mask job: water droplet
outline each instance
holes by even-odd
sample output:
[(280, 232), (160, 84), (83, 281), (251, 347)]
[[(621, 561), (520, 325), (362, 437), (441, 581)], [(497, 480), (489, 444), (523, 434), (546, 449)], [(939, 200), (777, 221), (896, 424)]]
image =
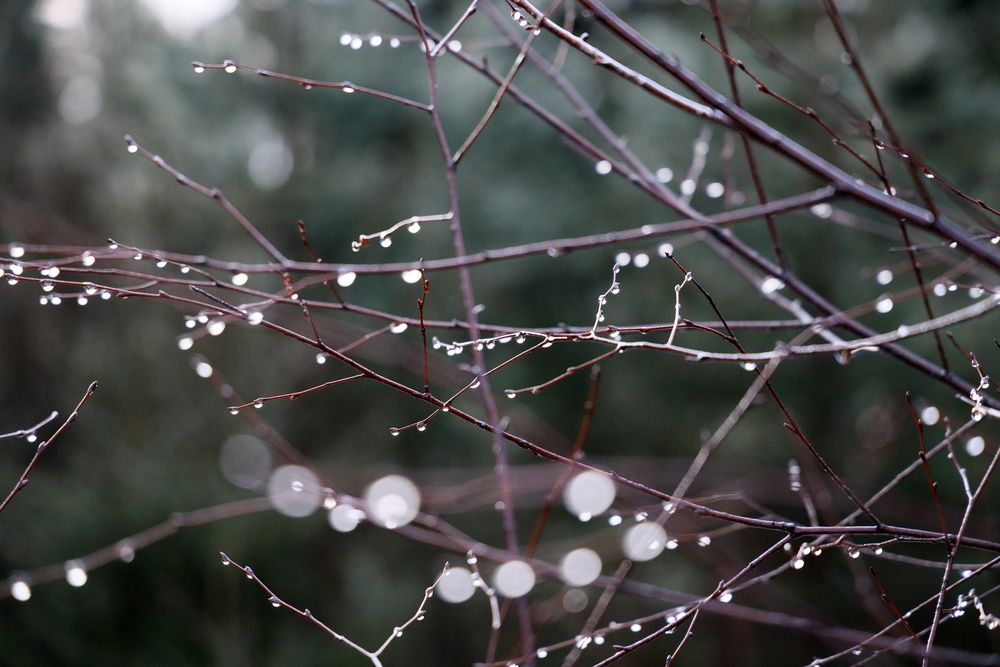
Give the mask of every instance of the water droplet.
[(712, 182), (705, 187), (705, 191), (706, 195), (710, 198), (716, 199), (722, 196), (725, 192), (725, 188), (723, 184), (718, 182)]
[(392, 245), (392, 241), (391, 237), (387, 236), (380, 237), (380, 243), (381, 247), (386, 248), (390, 247)]
[(772, 276), (767, 276), (762, 282), (760, 288), (761, 292), (766, 295), (771, 294), (785, 287), (785, 283), (779, 278)]
[(613, 167), (610, 161), (606, 160), (599, 160), (595, 165), (595, 170), (597, 174), (602, 175), (606, 175), (611, 173)]
[(210, 321), (207, 325), (207, 331), (210, 336), (218, 336), (222, 334), (226, 327), (225, 320), (218, 318)]
[(419, 222), (414, 222), (409, 225), (407, 229), (411, 234), (415, 234), (419, 232), (421, 228)]
[(263, 314), (259, 311), (254, 311), (249, 313), (246, 318), (249, 325), (257, 325), (261, 323), (264, 318)]
[(177, 345), (180, 350), (186, 350), (191, 349), (194, 343), (193, 338), (185, 336), (178, 339)]
[(876, 275), (876, 282), (880, 285), (887, 285), (892, 282), (894, 276), (892, 271), (888, 269), (881, 269)]
[(396, 334), (400, 334), (406, 331), (408, 327), (407, 323), (401, 322), (390, 324), (389, 329), (391, 333)]
[(746, 371), (751, 372), (756, 371), (757, 367), (756, 363), (750, 362), (745, 362), (741, 364), (742, 369)]
[(54, 288), (54, 284), (50, 281), (45, 280), (41, 282), (41, 287), (44, 292), (51, 292)]
[(390, 40), (390, 48), (394, 49), (399, 47), (401, 43), (400, 39), (393, 36)]
[(23, 602), (27, 601), (31, 598), (32, 592), (30, 587), (26, 581), (22, 580), (15, 580), (10, 587), (10, 594), (15, 600)]
[(889, 312), (893, 309), (894, 305), (893, 299), (890, 297), (884, 297), (876, 301), (875, 308), (878, 313), (885, 314)]
[(253, 407), (256, 409), (260, 409), (264, 406), (264, 402), (263, 400), (258, 398), (253, 403)]
[(351, 94), (355, 92), (355, 88), (348, 86), (346, 86), (342, 88), (342, 92), (346, 94)]
[(663, 184), (669, 183), (673, 178), (673, 172), (670, 168), (666, 167), (661, 167), (655, 171), (655, 176), (658, 181)]
[(199, 74), (204, 73), (205, 71), (205, 67), (199, 64), (193, 64), (193, 69), (194, 73)]
[(516, 393), (513, 389), (508, 389), (504, 391), (504, 395), (509, 399), (512, 399), (516, 397)]
[(655, 522), (647, 522), (643, 521), (628, 529), (622, 539), (622, 546), (626, 557), (636, 561), (647, 561), (656, 558), (666, 547), (667, 538), (664, 529)]
[(811, 207), (810, 210), (815, 216), (822, 219), (826, 219), (831, 217), (833, 213), (833, 209), (831, 205), (826, 203), (820, 203), (822, 204), (817, 204)]
[(711, 543), (711, 536), (703, 535), (698, 538), (697, 542), (698, 546), (703, 547), (708, 547)]
[(339, 274), (337, 278), (337, 284), (342, 287), (349, 287), (356, 281), (357, 273), (349, 271)]
[(237, 67), (235, 63), (229, 59), (224, 62), (224, 72), (231, 74), (237, 72)]
[(938, 408), (934, 406), (928, 406), (923, 409), (920, 414), (920, 418), (923, 423), (929, 426), (937, 424), (940, 418), (940, 412)]
[(400, 274), (403, 281), (409, 284), (413, 284), (418, 282), (422, 276), (422, 272), (417, 269), (413, 269), (404, 271)]
[(328, 512), (328, 522), (333, 529), (339, 532), (351, 532), (365, 517), (364, 512), (346, 504), (340, 504)]
[(96, 261), (96, 257), (88, 251), (81, 254), (81, 264), (86, 267), (93, 266)]
[(399, 428), (394, 427), (390, 427), (389, 430), (389, 434), (394, 437), (398, 436), (401, 432)]
[(722, 593), (719, 597), (719, 601), (722, 603), (728, 603), (732, 600), (733, 596), (732, 592), (727, 591)]
[(307, 467), (296, 465), (283, 465), (274, 470), (268, 481), (267, 494), (272, 506), (280, 513), (286, 516), (298, 518), (307, 516), (319, 509), (323, 502), (322, 488), (316, 475)]
[(969, 439), (965, 444), (966, 451), (969, 455), (975, 457), (981, 455), (985, 450), (985, 440), (980, 436), (976, 436)]
[(77, 560), (69, 561), (65, 565), (65, 577), (68, 584), (73, 587), (81, 587), (87, 583), (88, 575), (81, 562)]
[(84, 296), (78, 296), (76, 301), (79, 306), (85, 306), (88, 304), (89, 300)]
[(248, 281), (248, 275), (242, 272), (238, 272), (232, 275), (231, 280), (232, 284), (237, 286), (241, 286), (245, 285)]
[(377, 480), (367, 487), (365, 494), (365, 500), (374, 521), (389, 529), (394, 529), (409, 523), (416, 517), (419, 510), (421, 500), (419, 491), (414, 483), (407, 478), (399, 475), (388, 475)]
[(535, 573), (529, 564), (520, 560), (511, 560), (501, 565), (497, 570), (494, 576), (494, 586), (501, 595), (510, 598), (522, 597), (531, 591), (536, 581)]
[(15, 258), (20, 258), (24, 256), (25, 251), (24, 247), (16, 244), (12, 244), (9, 248), (9, 253), (10, 257)]
[(327, 357), (328, 356), (324, 353), (321, 352), (315, 355), (315, 360), (317, 364), (322, 365), (326, 363)]

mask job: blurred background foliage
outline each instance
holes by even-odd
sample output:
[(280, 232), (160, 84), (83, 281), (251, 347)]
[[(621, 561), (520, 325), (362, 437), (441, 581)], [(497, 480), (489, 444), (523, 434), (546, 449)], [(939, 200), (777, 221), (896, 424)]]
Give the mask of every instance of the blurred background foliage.
[[(267, 259), (216, 206), (123, 149), (126, 132), (198, 181), (221, 189), (290, 257), (306, 259), (295, 224), (302, 219), (318, 252), (328, 261), (408, 261), (452, 255), (450, 236), (441, 223), (356, 256), (349, 242), (414, 214), (444, 213), (447, 206), (438, 150), (425, 115), (383, 101), (220, 72), (192, 73), (191, 60), (240, 62), (319, 79), (351, 81), (426, 100), (425, 66), (408, 29), (374, 4), (352, 0), (136, 0), (4, 0), (0, 10), (0, 241), (101, 246), (109, 236), (129, 245), (246, 261)], [(91, 379), (101, 388), (0, 521), (0, 576), (76, 557), (180, 512), (253, 495), (226, 482), (217, 464), (223, 442), (254, 427), (228, 415), (216, 388), (196, 375), (176, 342), (188, 310), (165, 302), (134, 299), (40, 308), (35, 284), (4, 287), (0, 301), (0, 432), (28, 426), (53, 410), (68, 411)], [(275, 612), (250, 583), (219, 566), (218, 550), (250, 564), (274, 589), (363, 645), (374, 646), (411, 611), (443, 562), (461, 558), (364, 524), (351, 534), (334, 533), (320, 512), (301, 521), (265, 513), (192, 529), (99, 571), (79, 591), (59, 582), (37, 587), (28, 603), (0, 599), (0, 654), (6, 664), (365, 664), (364, 660), (287, 614)], [(990, 0), (875, 1), (839, 1), (872, 78), (903, 135), (924, 159), (970, 193), (996, 203), (1000, 162), (1000, 55), (995, 40), (1000, 8)], [(485, 543), (501, 544), (489, 438), (457, 420), (438, 418), (426, 432), (390, 437), (387, 428), (423, 417), (425, 408), (374, 383), (337, 388), (291, 403), (273, 402), (259, 413), (343, 490), (356, 494), (381, 474), (404, 471), (419, 484), (431, 509)], [(619, 179), (603, 176), (537, 119), (509, 99), (460, 167), (461, 197), (469, 251), (668, 221), (674, 217)], [(962, 423), (969, 413), (947, 390), (887, 357), (865, 356), (844, 367), (818, 356), (785, 364), (775, 382), (804, 429), (862, 496), (875, 490), (916, 454), (916, 441), (902, 393)], [(666, 490), (746, 388), (750, 376), (736, 367), (687, 363), (673, 356), (639, 353), (606, 363), (588, 456)], [(472, 272), (484, 322), (526, 326), (589, 324), (618, 248), (479, 266)], [(885, 238), (797, 214), (782, 217), (779, 225), (797, 272), (844, 307), (879, 297), (874, 272), (890, 266), (901, 288), (914, 284), (889, 220), (874, 220)], [(740, 490), (789, 517), (805, 516), (787, 484), (787, 460), (798, 456), (821, 497), (842, 511), (847, 506), (796, 448), (771, 405), (762, 405), (740, 423), (696, 485), (695, 494)], [(685, 173), (700, 125), (569, 53), (563, 71), (650, 166)], [(314, 363), (311, 350), (263, 330), (231, 326), (222, 337), (198, 340), (194, 348), (244, 397), (289, 391), (339, 376), (341, 369)], [(869, 114), (819, 2), (722, 2), (829, 91)], [(854, 585), (872, 585), (846, 559), (832, 556), (809, 564), (810, 574), (751, 590), (738, 602), (863, 628), (881, 627), (860, 606)], [(460, 607), (431, 601), (428, 617), (387, 653), (386, 664), (468, 664), (483, 657), (488, 633), (488, 605), (478, 596)], [(833, 648), (815, 637), (790, 633), (765, 641), (755, 627), (704, 615), (681, 664), (800, 664)], [(721, 91), (726, 86), (720, 59), (697, 38), (714, 32), (706, 7), (690, 2), (610, 2), (645, 34)], [(635, 570), (636, 579), (702, 595), (768, 543), (772, 536), (737, 532), (701, 550), (691, 542)], [(515, 431), (567, 453), (580, 419), (588, 384), (583, 373), (544, 393), (501, 403)], [(678, 271), (656, 256), (646, 269), (627, 268), (607, 314), (612, 323), (669, 322)], [(677, 254), (732, 318), (785, 317), (707, 248), (682, 237)], [(440, 60), (442, 112), (454, 147), (469, 132), (495, 91), (487, 81), (447, 56)], [(557, 511), (538, 555), (554, 562), (573, 545), (592, 546), (605, 556), (606, 572), (617, 561), (619, 532), (602, 522), (583, 524)], [(420, 382), (420, 335), (413, 329), (358, 348), (359, 359), (416, 387)], [(854, 128), (830, 97), (768, 69), (759, 52), (731, 34), (732, 50), (775, 89), (817, 109), (849, 137)], [(814, 125), (744, 85), (749, 110), (841, 165), (844, 157)], [(593, 347), (555, 347), (497, 375), (497, 388), (532, 385), (590, 357)], [(394, 277), (361, 276), (344, 296), (362, 305), (413, 315), (419, 289)], [(563, 585), (546, 580), (530, 596), (545, 642), (573, 636), (587, 615), (562, 609)], [(523, 541), (556, 470), (512, 449)], [(934, 516), (924, 481), (914, 476), (886, 504), (884, 518), (933, 529)], [(483, 11), (459, 33), (464, 48), (504, 72), (513, 56)], [(936, 572), (884, 563), (879, 572), (901, 607), (929, 596), (939, 583)], [(760, 150), (767, 189), (774, 198), (818, 186), (815, 180)], [(527, 67), (516, 83), (586, 134), (591, 134), (544, 77)], [(455, 275), (433, 274), (427, 317), (463, 318)], [(961, 329), (959, 339), (989, 366), (999, 360), (992, 318)], [(379, 324), (348, 313), (321, 319), (325, 339), (344, 344)], [(941, 643), (985, 651), (999, 644), (971, 620), (944, 628)], [(432, 352), (432, 378), (442, 395), (466, 380), (457, 360)], [(922, 319), (917, 300), (861, 318), (881, 330)], [(31, 454), (22, 441), (3, 441), (0, 479), (12, 484)], [(464, 2), (420, 2), (429, 23), (443, 30), (462, 12)], [(583, 16), (576, 27), (618, 58), (651, 71)], [(607, 616), (623, 620), (662, 608), (653, 602), (620, 594)], [(340, 45), (343, 33), (400, 35), (400, 48)], [(938, 478), (951, 516), (962, 510), (960, 486), (942, 460)], [(723, 132), (714, 130), (703, 183), (722, 181)], [(995, 489), (971, 532), (998, 539)], [(754, 222), (738, 234), (766, 250), (764, 227)], [(678, 515), (674, 530), (692, 534), (712, 526)], [(711, 319), (711, 311), (691, 295), (684, 316)], [(969, 299), (962, 290), (934, 302), (950, 311)], [(724, 208), (700, 188), (693, 201), (708, 212)], [(666, 640), (630, 663), (664, 659)], [(647, 501), (624, 493), (616, 505), (626, 513)], [(303, 330), (300, 314), (287, 309), (281, 321)], [(273, 277), (254, 276), (250, 285), (276, 290)], [(551, 57), (557, 45), (542, 36), (538, 48)], [(736, 183), (748, 183), (738, 154)], [(931, 355), (929, 339), (911, 345)], [(747, 333), (749, 347), (769, 339)]]

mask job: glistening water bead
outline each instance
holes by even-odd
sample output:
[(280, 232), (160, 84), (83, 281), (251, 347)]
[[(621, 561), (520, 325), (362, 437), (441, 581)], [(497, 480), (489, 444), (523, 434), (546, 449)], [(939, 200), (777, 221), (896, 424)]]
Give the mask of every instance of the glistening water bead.
[(27, 582), (23, 580), (14, 580), (10, 587), (10, 594), (15, 600), (23, 602), (29, 600), (32, 594), (31, 588)]
[(438, 581), (435, 590), (439, 597), (446, 602), (454, 604), (464, 602), (474, 595), (476, 587), (471, 570), (461, 567), (452, 567)]
[(75, 587), (81, 587), (86, 584), (88, 578), (88, 574), (80, 561), (70, 561), (65, 564), (66, 580), (69, 585)]
[(536, 582), (535, 573), (529, 564), (520, 560), (511, 560), (501, 565), (497, 570), (494, 576), (494, 586), (501, 595), (510, 598), (516, 598), (524, 596), (532, 590)]

